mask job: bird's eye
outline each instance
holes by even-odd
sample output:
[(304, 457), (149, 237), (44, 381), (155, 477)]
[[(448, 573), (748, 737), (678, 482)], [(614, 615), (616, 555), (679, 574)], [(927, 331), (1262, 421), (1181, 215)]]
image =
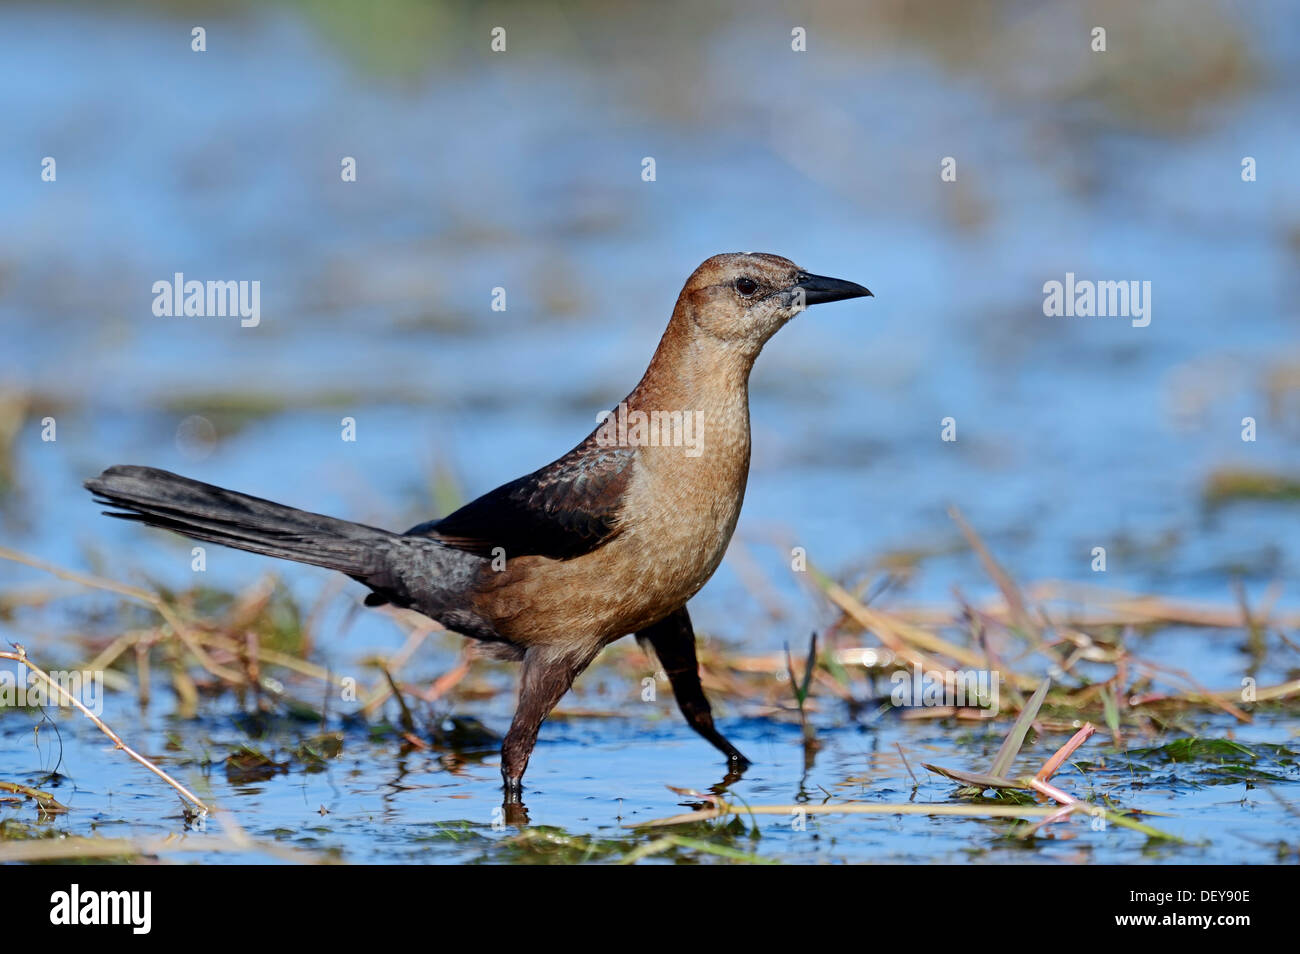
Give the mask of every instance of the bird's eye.
[(738, 293), (745, 297), (752, 296), (758, 289), (758, 283), (750, 277), (741, 277), (735, 281), (735, 287)]

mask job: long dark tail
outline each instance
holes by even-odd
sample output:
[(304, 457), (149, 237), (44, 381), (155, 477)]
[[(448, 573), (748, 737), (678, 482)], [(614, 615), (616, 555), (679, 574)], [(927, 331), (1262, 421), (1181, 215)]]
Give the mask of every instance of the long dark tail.
[(389, 553), (397, 535), (388, 531), (309, 512), (186, 478), (163, 470), (137, 466), (113, 466), (85, 484), (100, 502), (126, 512), (104, 511), (108, 515), (170, 530), (195, 539), (340, 571), (364, 582), (381, 582), (387, 575)]

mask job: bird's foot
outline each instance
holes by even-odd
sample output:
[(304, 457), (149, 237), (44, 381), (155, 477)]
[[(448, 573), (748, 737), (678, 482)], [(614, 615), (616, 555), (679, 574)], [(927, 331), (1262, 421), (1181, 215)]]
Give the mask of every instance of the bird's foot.
[(752, 763), (734, 748), (727, 752), (727, 771), (719, 785), (715, 787), (715, 791), (720, 793), (728, 787), (741, 779), (745, 771), (750, 768)]
[(530, 822), (526, 807), (523, 802), (522, 795), (523, 789), (521, 776), (512, 777), (503, 771), (503, 797), (502, 810), (503, 818), (506, 824), (521, 828), (528, 826)]

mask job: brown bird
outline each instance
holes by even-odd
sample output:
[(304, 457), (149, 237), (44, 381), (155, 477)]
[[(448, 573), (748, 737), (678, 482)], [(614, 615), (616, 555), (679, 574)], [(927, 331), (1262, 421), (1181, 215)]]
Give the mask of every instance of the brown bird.
[(687, 603), (718, 569), (741, 510), (750, 459), (748, 378), (763, 344), (807, 305), (872, 295), (859, 284), (808, 274), (786, 259), (769, 254), (736, 253), (713, 256), (688, 278), (656, 352), (639, 384), (591, 434), (562, 458), (480, 497), (451, 514), (400, 534), (296, 509), (151, 468), (115, 465), (85, 484), (112, 515), (223, 545), (341, 571), (372, 589), (364, 602), (409, 607), (488, 647), (494, 654), (523, 661), (518, 705), (502, 748), (501, 770), (508, 798), (517, 796), (541, 723), (603, 646), (630, 633), (654, 648), (687, 722), (741, 770), (749, 763), (716, 729), (700, 680)]

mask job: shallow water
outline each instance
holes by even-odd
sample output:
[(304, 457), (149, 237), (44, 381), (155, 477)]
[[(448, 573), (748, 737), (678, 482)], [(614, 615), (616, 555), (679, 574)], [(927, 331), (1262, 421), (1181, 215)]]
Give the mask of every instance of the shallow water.
[[(527, 821), (576, 840), (574, 845), (517, 844), (518, 821), (501, 807), (495, 749), (413, 751), (394, 738), (374, 742), (365, 728), (330, 728), (342, 741), (339, 752), (314, 764), (294, 754), (303, 738), (317, 735), (311, 725), (280, 723), (250, 735), (248, 721), (211, 713), (199, 722), (134, 717), (124, 705), (107, 714), (115, 728), (234, 820), (258, 845), (246, 851), (189, 852), (174, 858), (209, 863), (286, 860), (275, 848), (302, 849), (306, 858), (363, 862), (615, 861), (669, 831), (630, 827), (697, 808), (703, 800), (674, 793), (665, 786), (707, 792), (722, 781), (722, 766), (708, 745), (687, 735), (666, 701), (656, 707), (639, 704), (624, 717), (561, 718), (548, 721), (528, 774)], [(1080, 819), (1060, 824), (1032, 841), (1019, 837), (1031, 822), (903, 815), (768, 815), (698, 824), (672, 831), (762, 859), (809, 863), (875, 862), (1268, 863), (1294, 859), (1293, 784), (1300, 781), (1292, 719), (1262, 715), (1254, 725), (1231, 732), (1236, 742), (1289, 744), (1290, 755), (1245, 760), (1254, 783), (1217, 776), (1211, 764), (1164, 763), (1157, 758), (1119, 753), (1094, 740), (1053, 781), (1069, 793), (1102, 797), (1161, 816), (1141, 819), (1182, 842), (1151, 840), (1139, 833)], [(731, 711), (722, 728), (756, 764), (726, 791), (735, 804), (813, 806), (829, 801), (950, 805), (955, 784), (922, 769), (920, 762), (979, 771), (987, 769), (1006, 725), (902, 721), (889, 714), (856, 726), (838, 718), (818, 731), (821, 748), (806, 769), (799, 728)], [(127, 763), (84, 721), (59, 718), (63, 779), (43, 786), (72, 811), (39, 822), (31, 809), (4, 813), (31, 826), (28, 835), (55, 832), (148, 840), (183, 832), (205, 836), (223, 831), (223, 815), (201, 823), (183, 821), (179, 800), (144, 770)], [(37, 752), (28, 721), (10, 713), (0, 725), (7, 764), (54, 766), (60, 749), (47, 725)], [(235, 772), (222, 763), (227, 755), (250, 745), (284, 767)], [(1025, 749), (1016, 770), (1031, 773), (1063, 739), (1052, 737)], [(656, 860), (719, 861), (707, 851), (685, 851)], [(901, 745), (917, 778), (914, 782), (896, 748)], [(1225, 725), (1210, 723), (1205, 734), (1218, 737)], [(169, 740), (184, 745), (184, 756), (169, 750)], [(507, 713), (487, 718), (504, 725)]]
[[(1300, 140), (1294, 133), (1300, 30), (1257, 9), (1198, 4), (1107, 13), (1126, 42), (1098, 62), (1069, 6), (1023, 15), (1011, 4), (987, 21), (957, 5), (926, 19), (828, 6), (809, 12), (810, 52), (790, 53), (787, 15), (682, 5), (669, 15), (402, 7), (390, 22), (273, 3), (207, 16), (209, 52), (188, 51), (189, 21), (145, 3), (126, 11), (1, 7), (0, 280), (0, 383), (33, 395), (11, 452), (13, 488), (0, 497), (0, 540), (58, 564), (181, 589), (194, 585), (188, 544), (99, 518), (79, 482), (110, 463), (148, 463), (319, 511), (395, 528), (411, 525), (565, 452), (641, 375), (685, 274), (710, 253), (752, 247), (869, 285), (877, 297), (810, 311), (775, 338), (753, 374), (754, 461), (735, 551), (691, 607), (698, 631), (754, 653), (802, 642), (836, 616), (788, 570), (792, 545), (836, 577), (857, 579), (891, 552), (927, 554), (885, 602), (950, 604), (954, 585), (974, 599), (994, 591), (944, 512), (957, 503), (1016, 578), (1094, 581), (1092, 547), (1107, 547), (1106, 585), (1232, 605), (1236, 578), (1254, 606), (1280, 581), (1279, 609), (1295, 609), (1300, 557), (1294, 503), (1204, 504), (1204, 485), (1216, 467), (1300, 470), (1296, 390), (1272, 385), (1300, 364), (1295, 342)], [(504, 859), (494, 754), (453, 774), (440, 757), (347, 733), (340, 760), (236, 787), (216, 769), (183, 766), (254, 835), (370, 861)], [(1135, 832), (1086, 830), (1021, 849), (1002, 822), (816, 815), (803, 833), (774, 818), (735, 846), (780, 860), (941, 860), (1266, 861), (1293, 821), (1271, 794), (1241, 785), (1147, 787), (1129, 794), (1133, 774), (1115, 761), (1093, 783), (1123, 789), (1122, 803), (1174, 815), (1152, 822), (1197, 844), (1151, 846)], [(650, 720), (634, 685), (614, 677), (589, 703), (618, 717), (549, 722), (529, 775), (532, 822), (603, 838), (624, 837), (620, 825), (679, 811), (668, 785), (707, 789), (722, 770), (661, 697)], [(893, 759), (896, 741), (952, 768), (983, 769), (1007, 724), (973, 747), (964, 724), (857, 720), (828, 703), (821, 752), (802, 789), (906, 801), (912, 781)], [(180, 829), (165, 789), (109, 751), (93, 729), (63, 717), (63, 798), (77, 809), (49, 824), (74, 832), (163, 834)], [(727, 730), (758, 764), (732, 791), (753, 802), (790, 803), (801, 789), (799, 729), (726, 704)], [(151, 284), (174, 274), (262, 281), (262, 323), (153, 317)], [(110, 695), (106, 719), (143, 749), (164, 757), (167, 733), (220, 761), (247, 736), (227, 717), (169, 724), (170, 698), (161, 692), (143, 717), (130, 696)], [(1065, 275), (1152, 282), (1152, 322), (1044, 317), (1041, 285)], [(1238, 633), (1186, 629), (1151, 648), (1215, 689), (1237, 687), (1247, 662)], [(321, 622), (316, 661), (347, 672), (405, 637), (377, 613), (350, 617), (341, 598)], [(39, 659), (83, 659), (65, 635), (104, 595), (87, 593), (0, 624)], [(0, 750), (5, 775), (38, 781), (57, 759), (24, 713), (2, 713)], [(1204, 734), (1296, 746), (1295, 720), (1279, 715), (1246, 727), (1210, 719)], [(212, 549), (206, 581), (239, 589), (268, 569), (264, 559)], [(309, 605), (328, 575), (279, 565), (285, 587)], [(221, 440), (197, 450), (176, 438), (191, 413), (214, 422)], [(505, 698), (454, 706), (501, 732), (509, 720)], [(493, 59), (482, 51), (495, 16), (511, 24), (511, 54)], [(452, 664), (451, 641), (419, 658), (416, 673), (432, 678)], [(45, 584), (39, 572), (0, 562), (0, 588)], [(953, 785), (925, 775), (914, 798), (946, 802)], [(358, 183), (338, 181), (342, 155), (358, 157)], [(939, 158), (958, 158), (958, 182), (939, 182)], [(38, 158), (57, 157), (58, 182), (40, 182)], [(1259, 181), (1240, 181), (1241, 156), (1258, 158)], [(300, 729), (267, 740), (265, 749), (293, 749)], [(45, 415), (58, 418), (58, 442), (39, 440)], [(508, 311), (489, 310), (492, 287), (508, 289)], [(342, 417), (357, 418), (358, 441), (339, 440)], [(1239, 439), (1245, 415), (1259, 420), (1257, 442)], [(940, 441), (940, 419), (952, 416), (959, 440)], [(645, 155), (657, 158), (657, 181), (640, 180)]]

